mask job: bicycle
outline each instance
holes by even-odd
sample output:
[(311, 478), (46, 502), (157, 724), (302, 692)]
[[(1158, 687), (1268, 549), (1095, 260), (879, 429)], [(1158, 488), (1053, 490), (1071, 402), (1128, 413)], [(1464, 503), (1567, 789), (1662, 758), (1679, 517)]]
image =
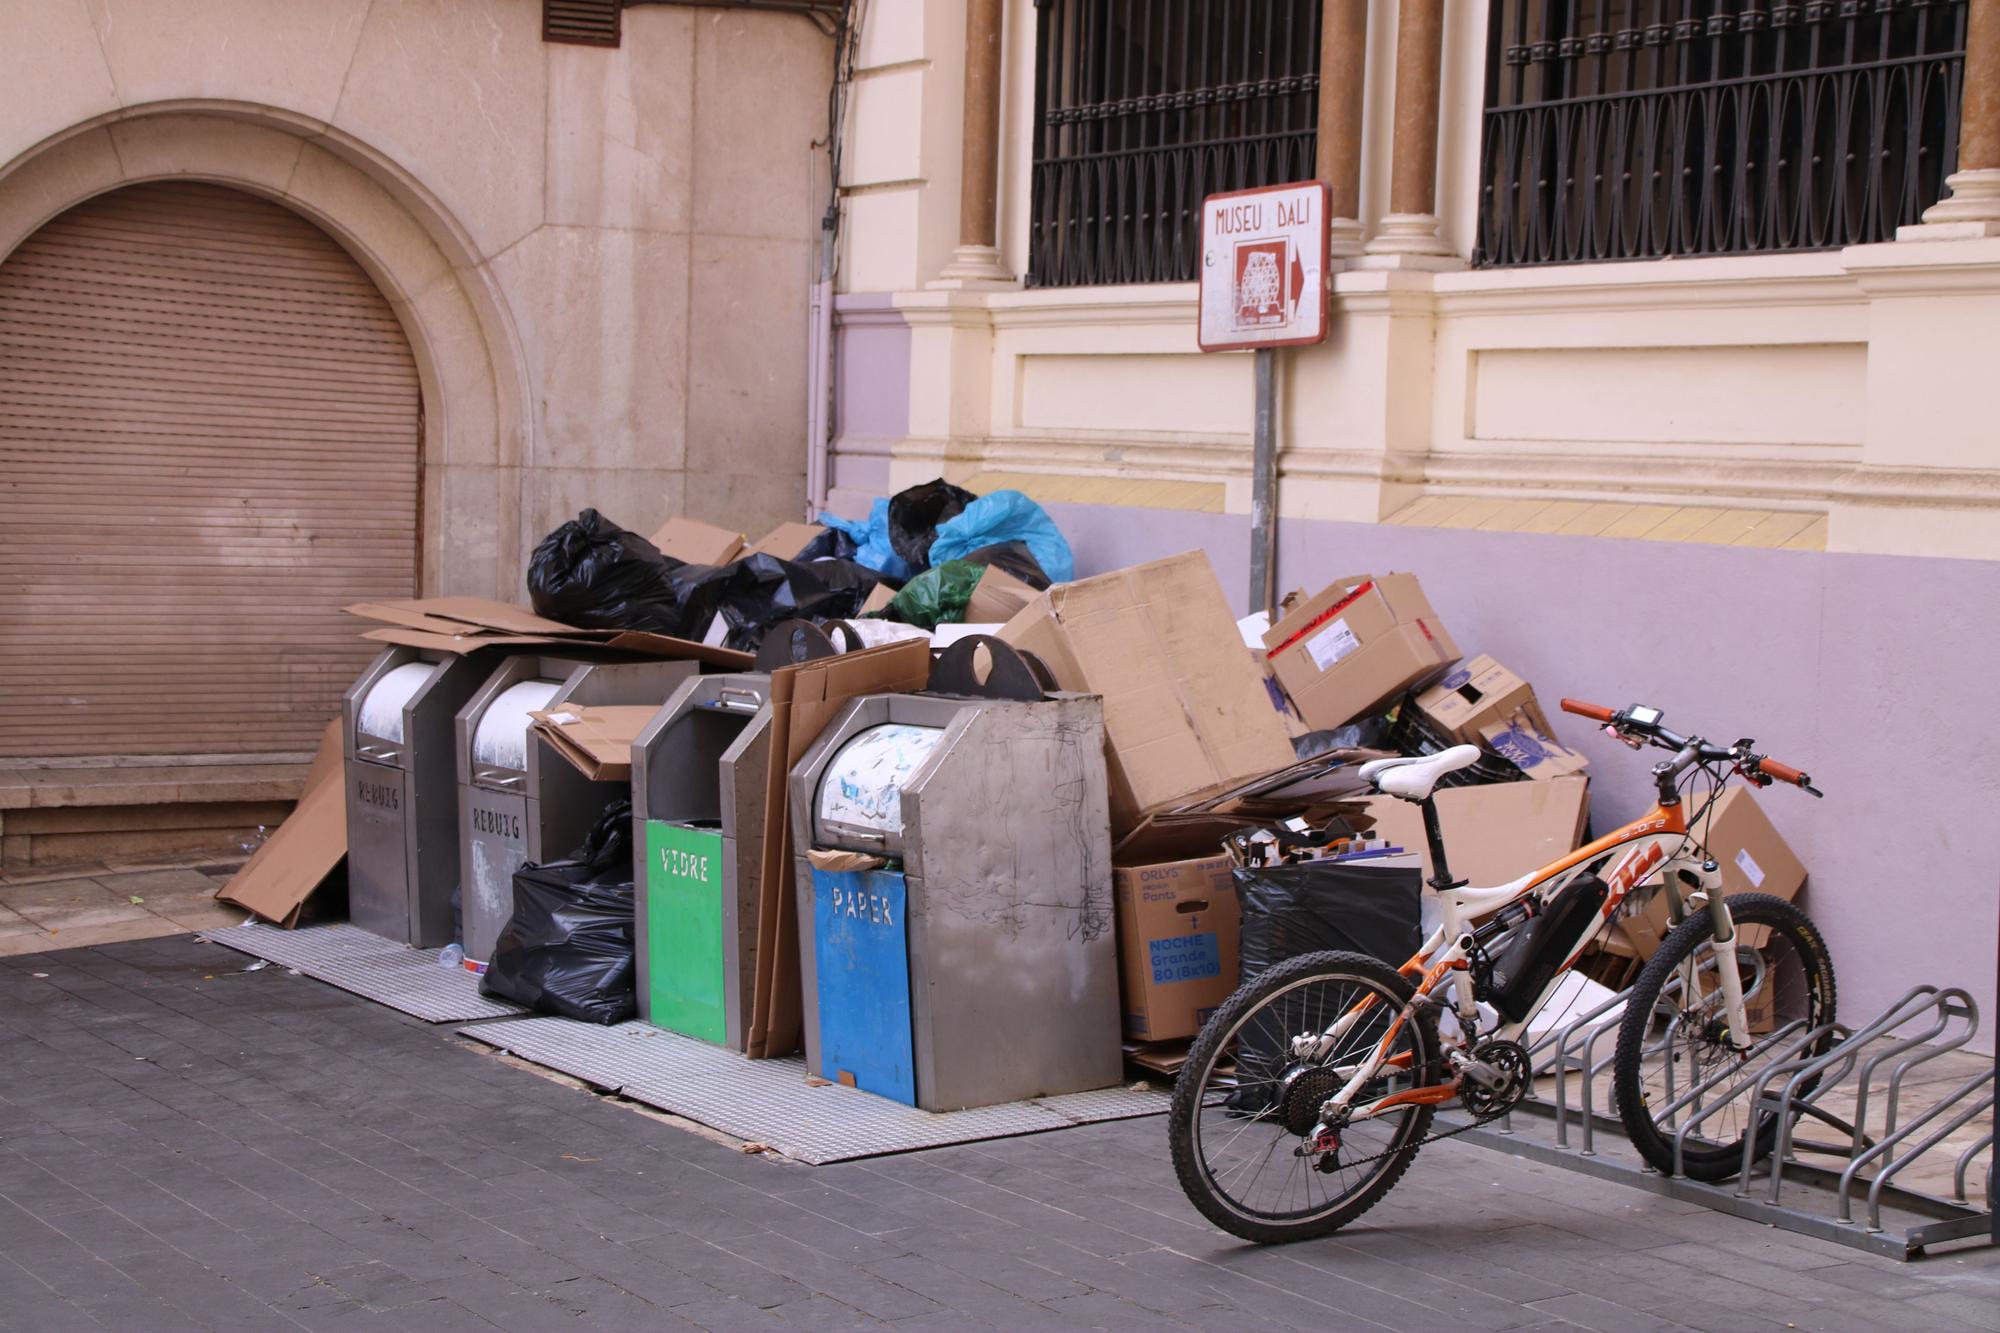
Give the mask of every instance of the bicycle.
[[(1504, 1115), (1531, 1090), (1535, 1071), (1523, 1037), (1587, 946), (1643, 888), (1665, 894), (1672, 928), (1627, 993), (1614, 1057), (1613, 1098), (1632, 1142), (1647, 1162), (1668, 1175), (1676, 1171), (1676, 1132), (1714, 1075), (1783, 1053), (1773, 1033), (1807, 1034), (1833, 1023), (1836, 984), (1824, 941), (1804, 912), (1770, 894), (1723, 895), (1719, 867), (1695, 852), (1686, 809), (1703, 774), (1712, 780), (1696, 824), (1733, 777), (1763, 788), (1782, 781), (1820, 797), (1806, 772), (1756, 753), (1748, 738), (1726, 747), (1665, 729), (1660, 710), (1636, 705), (1620, 711), (1564, 698), (1565, 711), (1594, 719), (1625, 745), (1674, 751), (1653, 768), (1658, 803), (1642, 817), (1507, 885), (1475, 889), (1451, 878), (1432, 794), (1442, 778), (1479, 760), (1482, 751), (1465, 744), (1428, 757), (1377, 759), (1358, 771), (1374, 789), (1421, 805), (1440, 923), (1400, 969), (1359, 953), (1325, 952), (1296, 957), (1253, 978), (1226, 1001), (1198, 1034), (1177, 1082), (1168, 1121), (1172, 1158), (1184, 1191), (1211, 1223), (1252, 1242), (1279, 1243), (1328, 1234), (1367, 1212), (1398, 1181), (1423, 1145)], [(1745, 1136), (1755, 1133), (1757, 1156), (1768, 1155), (1777, 1132), (1776, 1113), (1705, 1108), (1706, 1116), (1679, 1146), (1679, 1169), (1692, 1178), (1717, 1181), (1738, 1169)], [(1472, 1122), (1431, 1136), (1437, 1108), (1455, 1100)]]

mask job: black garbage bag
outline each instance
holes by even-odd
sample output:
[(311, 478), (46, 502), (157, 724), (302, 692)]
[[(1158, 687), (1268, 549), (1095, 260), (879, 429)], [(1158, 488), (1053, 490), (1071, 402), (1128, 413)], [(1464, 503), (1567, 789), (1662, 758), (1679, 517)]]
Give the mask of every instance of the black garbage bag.
[(940, 479), (903, 490), (889, 500), (888, 533), (892, 550), (919, 572), (929, 566), (929, 551), (939, 525), (962, 511), (977, 498), (973, 493)]
[(799, 562), (806, 562), (827, 559), (854, 560), (860, 548), (852, 535), (840, 528), (827, 527), (823, 532), (790, 558)]
[(1039, 591), (1050, 587), (1052, 581), (1035, 557), (1026, 542), (1017, 540), (993, 544), (967, 553), (961, 559), (1000, 569)]
[(631, 802), (622, 798), (609, 805), (584, 844), (566, 860), (522, 867), (513, 878), (514, 911), (499, 937), (480, 986), (484, 995), (525, 1005), (541, 1013), (609, 1026), (637, 1016)]
[(1297, 759), (1307, 759), (1339, 749), (1389, 749), (1389, 725), (1385, 717), (1366, 717), (1333, 729), (1313, 731), (1293, 738), (1293, 745)]
[[(1285, 866), (1238, 868), (1233, 873), (1241, 907), (1240, 982), (1244, 983), (1288, 959), (1325, 949), (1365, 953), (1397, 968), (1415, 952), (1420, 939), (1421, 872), (1417, 867), (1391, 868), (1334, 861), (1320, 861)], [(1231, 1110), (1250, 1115), (1268, 1106), (1276, 1080), (1287, 1062), (1286, 1038), (1332, 1018), (1303, 1012), (1316, 999), (1309, 990), (1276, 1005), (1237, 1039), (1238, 1087), (1226, 1102)]]
[(727, 628), (724, 644), (729, 648), (754, 652), (769, 629), (790, 618), (817, 621), (854, 618), (882, 576), (850, 560), (834, 559), (795, 562), (760, 553), (724, 566), (683, 566), (668, 577), (686, 637), (704, 638), (715, 615), (721, 615)]
[(551, 531), (537, 546), (528, 565), (527, 587), (535, 613), (579, 628), (645, 630), (677, 635), (683, 630), (667, 574), (681, 563), (661, 553), (650, 541), (611, 522), (592, 508)]

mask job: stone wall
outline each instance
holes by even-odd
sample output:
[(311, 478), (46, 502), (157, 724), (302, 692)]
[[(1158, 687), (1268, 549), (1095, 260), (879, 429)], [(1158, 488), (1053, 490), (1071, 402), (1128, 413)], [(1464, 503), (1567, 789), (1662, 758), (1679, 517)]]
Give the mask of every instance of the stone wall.
[(206, 179), (278, 199), (348, 246), (402, 316), (422, 376), (425, 402), (424, 591), (518, 596), (526, 553), (548, 528), (586, 504), (643, 531), (682, 511), (757, 533), (804, 508), (808, 293), (827, 188), (823, 135), (833, 42), (801, 16), (657, 6), (627, 10), (620, 49), (543, 44), (537, 0), (331, 0), (276, 6), (245, 0), (96, 0), (82, 5), (0, 0), (0, 30), (9, 34), (0, 86), (0, 257), (62, 209), (123, 183), (168, 177)]

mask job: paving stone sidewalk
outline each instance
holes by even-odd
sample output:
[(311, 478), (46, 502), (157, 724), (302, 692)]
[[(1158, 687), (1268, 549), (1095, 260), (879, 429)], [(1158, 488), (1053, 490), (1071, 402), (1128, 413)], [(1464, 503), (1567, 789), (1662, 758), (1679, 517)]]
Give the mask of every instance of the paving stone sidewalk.
[(1245, 1247), (1203, 1225), (1175, 1187), (1157, 1120), (1131, 1121), (816, 1169), (772, 1161), (541, 1077), (389, 1010), (183, 935), (0, 960), (0, 1327), (28, 1329), (1070, 1329), (1727, 1330), (2000, 1329), (2000, 1256), (1986, 1250), (1901, 1265), (1455, 1142), (1432, 1145), (1390, 1198), (1350, 1232), (1283, 1250)]

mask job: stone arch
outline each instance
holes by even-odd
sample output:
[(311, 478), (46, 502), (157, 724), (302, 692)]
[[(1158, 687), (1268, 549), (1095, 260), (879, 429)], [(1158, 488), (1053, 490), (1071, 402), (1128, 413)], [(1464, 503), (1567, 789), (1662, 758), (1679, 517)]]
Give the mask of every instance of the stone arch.
[[(202, 180), (239, 189), (282, 203), (335, 237), (378, 285), (402, 323), (418, 367), (425, 412), (422, 453), (425, 465), (422, 591), (494, 592), (513, 585), (524, 558), (519, 548), (517, 471), (523, 460), (530, 399), (525, 358), (504, 295), (466, 229), (414, 175), (358, 139), (320, 121), (259, 105), (189, 100), (127, 108), (74, 126), (0, 166), (0, 260), (53, 217), (78, 203), (120, 186), (161, 179)], [(448, 538), (455, 570), (447, 575), (443, 558)]]

